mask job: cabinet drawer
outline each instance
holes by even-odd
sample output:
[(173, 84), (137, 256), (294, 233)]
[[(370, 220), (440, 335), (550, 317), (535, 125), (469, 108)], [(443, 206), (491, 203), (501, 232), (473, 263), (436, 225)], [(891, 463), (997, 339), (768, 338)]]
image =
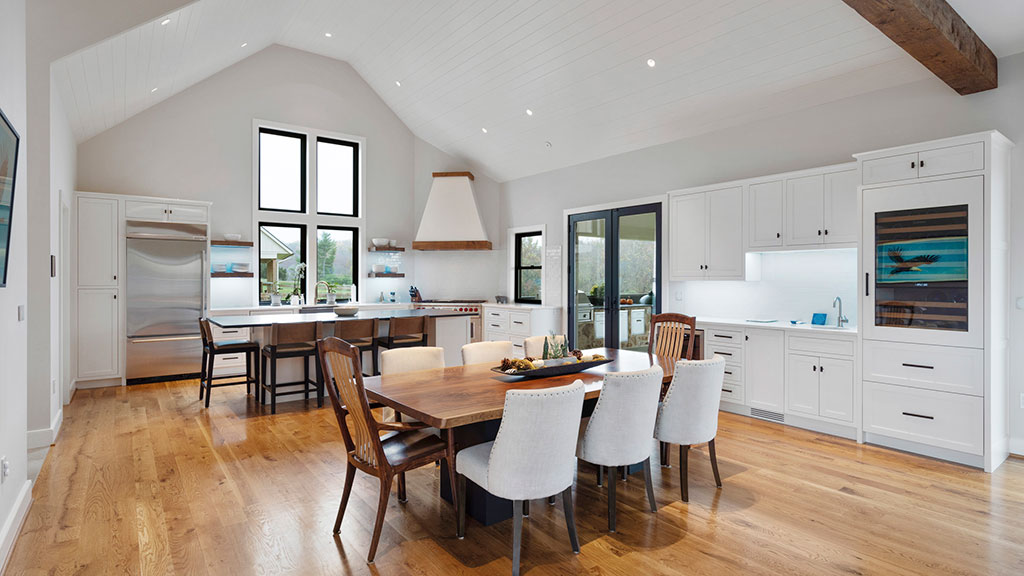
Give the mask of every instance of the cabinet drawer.
[(510, 312), (508, 315), (508, 325), (510, 333), (526, 336), (532, 335), (531, 334), (530, 312)]
[(525, 339), (521, 336), (511, 335), (508, 339), (512, 342), (513, 348), (513, 353), (514, 357), (520, 358), (525, 356)]
[(742, 364), (727, 362), (725, 367), (724, 380), (726, 382), (741, 384), (743, 383), (743, 368)]
[(923, 151), (919, 153), (919, 167), (918, 174), (920, 178), (984, 169), (984, 142), (978, 142), (970, 144)]
[(790, 351), (809, 352), (820, 354), (825, 354), (853, 356), (855, 351), (855, 342), (851, 340), (812, 338), (800, 336), (791, 336), (789, 339), (789, 347)]
[(487, 326), (484, 331), (484, 340), (489, 341), (510, 341), (510, 335), (506, 331), (502, 330), (495, 329)]
[(722, 356), (727, 363), (737, 363), (742, 364), (743, 356), (743, 348), (736, 346), (726, 346), (710, 341), (705, 344), (705, 359), (712, 359), (716, 354)]
[(508, 317), (500, 318), (486, 317), (484, 320), (484, 326), (485, 330), (495, 330), (497, 331), (508, 332), (509, 326)]
[(245, 353), (236, 353), (238, 354), (220, 355), (216, 356), (214, 360), (214, 368), (216, 372), (219, 369), (225, 369), (241, 367), (245, 367)]
[(744, 390), (743, 386), (731, 384), (727, 382), (723, 384), (722, 391), (721, 400), (724, 401), (741, 404), (744, 402)]
[(864, 427), (867, 432), (978, 455), (984, 454), (984, 410), (982, 398), (957, 394), (897, 386), (873, 382), (864, 382)]
[(704, 328), (706, 344), (715, 343), (736, 346), (741, 346), (744, 339), (744, 334), (742, 330), (720, 328), (716, 327)]
[(913, 179), (918, 177), (917, 161), (918, 153), (911, 153), (863, 161), (862, 165), (863, 179), (863, 185)]
[(232, 340), (238, 340), (242, 339), (246, 340), (250, 339), (250, 328), (224, 328), (212, 323), (210, 323), (212, 335), (215, 341)]
[(863, 379), (879, 382), (979, 396), (984, 394), (984, 350), (868, 340), (864, 340)]
[(506, 310), (485, 309), (483, 316), (485, 321), (498, 320), (507, 322), (510, 313)]

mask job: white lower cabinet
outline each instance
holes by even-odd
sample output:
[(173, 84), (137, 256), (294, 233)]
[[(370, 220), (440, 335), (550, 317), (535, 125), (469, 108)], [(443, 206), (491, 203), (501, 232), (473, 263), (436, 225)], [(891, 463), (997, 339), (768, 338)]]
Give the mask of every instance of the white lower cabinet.
[(832, 419), (847, 422), (853, 422), (853, 405), (855, 377), (853, 360), (814, 356), (792, 353), (788, 353), (787, 377), (787, 412)]
[(818, 370), (819, 358), (814, 356), (808, 356), (800, 354), (789, 354), (788, 360), (787, 397), (787, 411), (818, 416), (819, 411), (819, 377)]
[(864, 386), (864, 428), (865, 432), (977, 455), (984, 454), (984, 399), (980, 397), (865, 381)]
[(753, 408), (779, 413), (784, 412), (785, 362), (785, 334), (783, 330), (761, 329), (747, 329), (743, 352), (744, 362), (744, 370), (747, 375), (745, 383), (747, 404)]
[(511, 341), (513, 345), (513, 356), (522, 358), (525, 354), (524, 342), (526, 337), (560, 333), (560, 308), (554, 307), (523, 305), (506, 305), (484, 304), (482, 312), (483, 341)]
[(77, 319), (76, 332), (77, 354), (77, 378), (82, 380), (117, 377), (121, 375), (119, 315), (118, 289), (79, 289), (77, 295)]

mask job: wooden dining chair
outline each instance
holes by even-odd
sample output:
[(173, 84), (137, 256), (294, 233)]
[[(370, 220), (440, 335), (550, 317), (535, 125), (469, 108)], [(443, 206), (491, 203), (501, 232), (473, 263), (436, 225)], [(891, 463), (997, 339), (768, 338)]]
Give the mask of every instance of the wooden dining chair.
[[(258, 362), (259, 344), (251, 341), (242, 339), (217, 342), (214, 339), (210, 322), (205, 318), (200, 318), (199, 321), (202, 344), (202, 358), (200, 374), (200, 400), (204, 399), (205, 393), (205, 407), (209, 409), (212, 387), (232, 386), (245, 383), (247, 396), (251, 391), (251, 385), (259, 386), (259, 366)], [(216, 356), (236, 355), (245, 354), (246, 362), (246, 371), (244, 376), (235, 375), (213, 376)], [(230, 378), (234, 381), (217, 384), (213, 384), (215, 380), (224, 380)], [(236, 380), (244, 377), (244, 381)]]
[(340, 319), (333, 323), (333, 331), (327, 333), (326, 326), (324, 334), (320, 334), (320, 338), (331, 336), (337, 337), (358, 348), (361, 352), (370, 352), (373, 369), (371, 375), (376, 373), (377, 351), (376, 337), (377, 337), (378, 324), (376, 319), (358, 319), (344, 320)]
[[(393, 480), (395, 476), (431, 463), (447, 456), (448, 444), (440, 438), (425, 431), (425, 424), (404, 422), (379, 422), (369, 407), (362, 376), (358, 348), (334, 337), (317, 341), (318, 358), (325, 381), (325, 385), (341, 431), (347, 454), (346, 478), (333, 533), (339, 534), (357, 469), (378, 478), (380, 483), (380, 493), (375, 523), (367, 559), (367, 563), (373, 563), (382, 529)], [(456, 495), (454, 459), (448, 459), (452, 493)]]
[[(389, 322), (388, 335), (384, 337), (376, 336), (375, 341), (377, 348), (392, 349), (417, 346), (426, 346), (428, 342), (426, 331), (426, 317), (419, 317), (391, 318)], [(376, 352), (374, 358), (373, 373), (379, 375)]]
[[(664, 313), (652, 315), (647, 353), (668, 359), (673, 363), (679, 360), (693, 360), (696, 352), (696, 317), (675, 313)], [(667, 443), (660, 443), (659, 460), (663, 467), (669, 467), (670, 456)]]
[[(310, 378), (309, 359), (316, 356), (317, 322), (305, 322), (294, 324), (272, 324), (270, 342), (262, 348), (262, 375), (260, 404), (266, 404), (266, 394), (270, 393), (271, 413), (276, 415), (276, 401), (279, 396), (302, 394), (307, 401), (312, 390), (316, 395), (318, 407), (323, 407), (323, 390), (321, 384), (322, 380), (319, 364), (315, 362), (316, 380)], [(277, 363), (279, 359), (300, 358), (303, 364), (303, 380), (284, 383), (277, 382)], [(301, 386), (301, 388), (284, 392), (277, 391), (279, 387), (290, 387)]]

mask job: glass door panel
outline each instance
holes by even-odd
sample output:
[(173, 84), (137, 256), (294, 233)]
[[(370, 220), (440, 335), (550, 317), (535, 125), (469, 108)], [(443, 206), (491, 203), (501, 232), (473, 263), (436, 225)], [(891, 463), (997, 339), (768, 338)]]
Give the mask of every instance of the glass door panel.
[(618, 303), (618, 332), (616, 348), (646, 351), (651, 319), (657, 308), (657, 288), (659, 221), (658, 214), (654, 212), (617, 215), (618, 256), (617, 263), (618, 272), (617, 293), (614, 297)]
[(606, 212), (600, 212), (570, 217), (570, 238), (572, 254), (570, 280), (571, 312), (574, 316), (570, 318), (572, 326), (570, 338), (575, 348), (584, 349), (606, 346), (606, 315), (607, 241), (610, 213)]

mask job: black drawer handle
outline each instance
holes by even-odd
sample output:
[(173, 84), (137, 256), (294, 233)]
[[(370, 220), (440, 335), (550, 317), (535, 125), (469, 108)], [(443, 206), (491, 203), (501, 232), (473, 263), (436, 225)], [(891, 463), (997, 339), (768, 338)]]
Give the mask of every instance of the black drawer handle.
[(722, 388), (723, 392), (730, 393), (731, 393), (734, 391), (730, 389)]
[(724, 373), (728, 375), (732, 375), (733, 373), (730, 371), (726, 370)]
[(930, 420), (934, 420), (934, 416), (930, 416), (912, 413), (906, 412), (902, 412), (902, 414), (906, 416), (924, 419)]
[(718, 334), (714, 334), (714, 337), (719, 338), (731, 339), (734, 337), (730, 335)]
[(236, 334), (240, 331), (238, 330), (221, 330), (221, 333), (224, 334)]
[(496, 328), (500, 328), (501, 326), (497, 324), (492, 324), (489, 326)]
[(934, 366), (925, 365), (908, 363), (902, 363), (902, 366), (906, 367), (915, 368), (926, 369), (930, 369), (928, 370), (934, 369)]
[(514, 324), (522, 325), (524, 323), (521, 321), (513, 321), (513, 325)]
[(221, 358), (225, 361), (230, 360), (238, 360), (240, 356), (236, 356), (226, 357), (227, 356)]
[(732, 353), (725, 352), (721, 351), (715, 351), (714, 353), (723, 355), (728, 356), (732, 356)]

